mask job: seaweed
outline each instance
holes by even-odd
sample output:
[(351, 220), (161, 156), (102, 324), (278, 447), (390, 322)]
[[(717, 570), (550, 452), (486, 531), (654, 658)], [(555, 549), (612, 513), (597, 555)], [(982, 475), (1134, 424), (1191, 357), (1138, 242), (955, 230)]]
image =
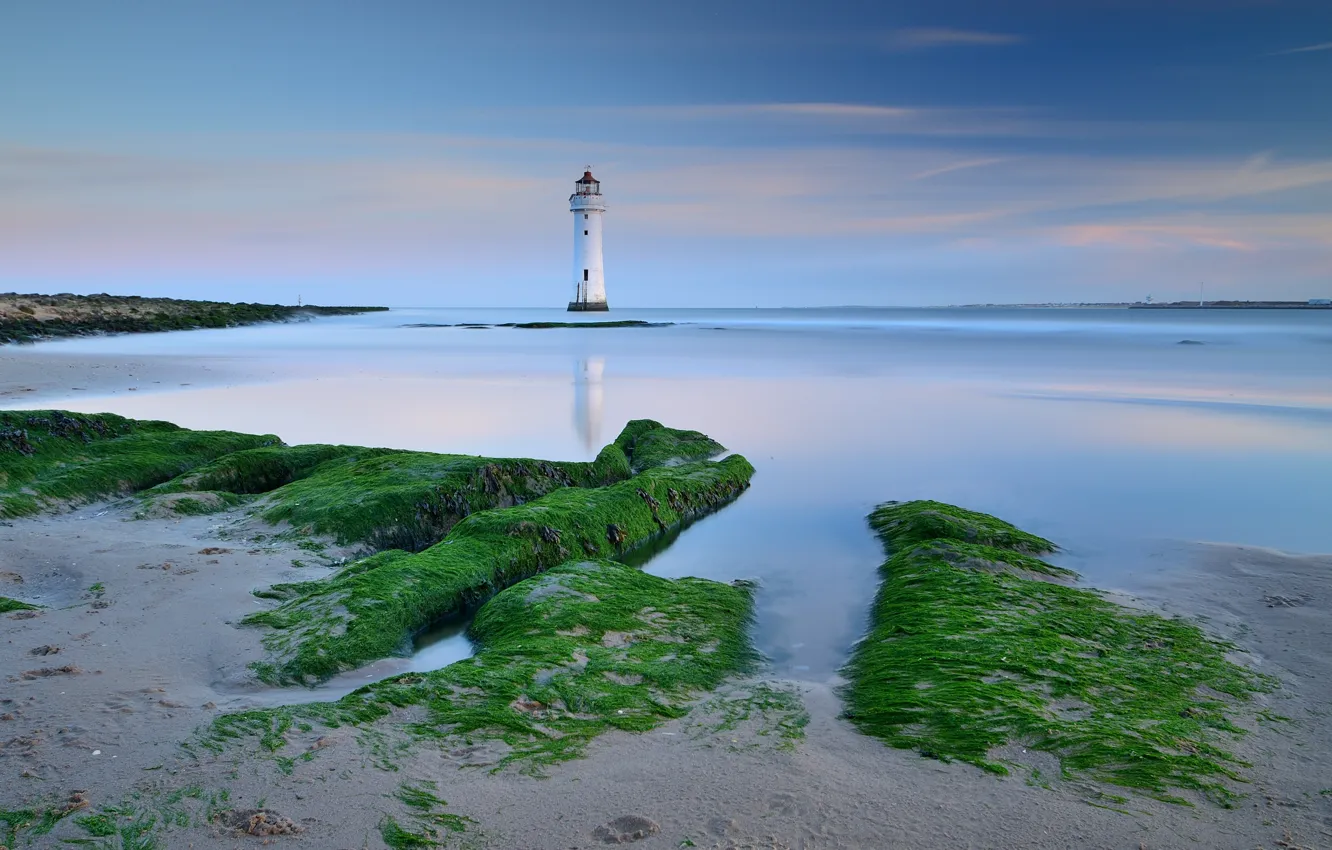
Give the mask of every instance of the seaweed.
[(394, 548), (415, 553), (438, 542), (460, 519), (486, 509), (522, 504), (560, 488), (593, 486), (616, 479), (614, 457), (618, 448), (610, 456), (592, 463), (558, 462), (527, 459), (500, 459), (431, 453), (371, 450), (367, 453), (352, 453), (324, 463), (307, 476), (273, 492), (261, 507), (261, 516), (270, 523), (288, 522), (301, 533), (328, 535), (342, 545), (360, 544), (371, 552)]
[(477, 645), (477, 655), (429, 673), (411, 673), (366, 686), (336, 702), (254, 710), (217, 717), (202, 738), (204, 746), (218, 750), (240, 739), (254, 740), (278, 754), (291, 746), (300, 721), (327, 727), (351, 724), (367, 727), (400, 711), (407, 712), (406, 732), (416, 741), (471, 742), (480, 738), (502, 742), (504, 751), (494, 768), (517, 763), (534, 773), (547, 765), (581, 756), (590, 741), (610, 728), (642, 732), (686, 713), (699, 694), (713, 689), (729, 676), (751, 670), (758, 659), (747, 633), (752, 614), (751, 587), (746, 584), (731, 585), (697, 578), (663, 579), (610, 560), (568, 562), (503, 590), (480, 608), (470, 631)]
[(31, 610), (37, 610), (38, 606), (18, 600), (7, 597), (0, 596), (0, 613), (6, 613), (14, 611)]
[(949, 540), (990, 546), (1032, 555), (1051, 553), (1059, 548), (1050, 541), (1023, 531), (998, 518), (937, 501), (918, 500), (907, 502), (889, 502), (882, 505), (869, 516), (870, 525), (883, 539), (890, 540), (894, 549), (903, 549), (924, 541)]
[(265, 595), (286, 597), (280, 607), (248, 616), (245, 622), (273, 628), (263, 641), (271, 656), (254, 668), (260, 677), (272, 683), (313, 683), (372, 660), (400, 652), (414, 634), (444, 616), (479, 603), (510, 584), (573, 558), (611, 556), (629, 551), (689, 519), (715, 510), (735, 498), (747, 487), (754, 468), (736, 454), (720, 462), (700, 462), (648, 470), (628, 480), (602, 488), (557, 490), (526, 504), (477, 512), (458, 522), (440, 542), (416, 554), (391, 549), (358, 561), (325, 580), (275, 586)]
[(392, 549), (417, 552), (437, 543), (460, 520), (478, 511), (523, 504), (562, 487), (596, 487), (621, 481), (648, 467), (716, 455), (725, 448), (698, 432), (672, 429), (650, 420), (635, 420), (591, 462), (558, 462), (523, 458), (505, 459), (350, 446), (318, 445), (275, 445), (228, 454), (146, 492), (145, 516), (155, 508), (177, 513), (208, 513), (234, 507), (250, 496), (262, 497), (256, 508), (263, 519), (271, 524), (289, 523), (295, 535), (321, 535), (368, 553)]
[(251, 435), (225, 431), (192, 431), (164, 422), (130, 420), (110, 414), (79, 414), (48, 410), (29, 411), (0, 411), (0, 516), (14, 517), (32, 514), (51, 507), (76, 505), (107, 497), (125, 495), (162, 483), (228, 453), (279, 443), (273, 435)]
[[(933, 502), (880, 505), (869, 521), (892, 554), (881, 568), (883, 579), (872, 610), (870, 633), (856, 648), (846, 668), (846, 715), (862, 732), (930, 757), (967, 762), (999, 775), (1009, 772), (993, 751), (1012, 742), (1059, 757), (1064, 778), (1084, 777), (1138, 790), (1168, 802), (1188, 803), (1171, 790), (1188, 789), (1225, 806), (1236, 798), (1229, 781), (1241, 780), (1245, 763), (1226, 748), (1225, 737), (1244, 733), (1226, 714), (1232, 703), (1271, 686), (1271, 681), (1226, 659), (1232, 645), (1209, 637), (1195, 624), (1117, 605), (1096, 592), (1055, 582), (1070, 575), (1023, 553), (1054, 546), (993, 518)], [(988, 541), (992, 545), (958, 544), (956, 536)], [(928, 537), (937, 528), (945, 539)]]

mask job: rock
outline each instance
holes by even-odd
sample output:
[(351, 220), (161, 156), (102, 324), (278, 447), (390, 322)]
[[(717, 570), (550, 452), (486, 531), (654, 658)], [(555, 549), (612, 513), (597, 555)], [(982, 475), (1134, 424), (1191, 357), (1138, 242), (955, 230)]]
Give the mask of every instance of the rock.
[(51, 645), (41, 645), (30, 650), (30, 654), (34, 655), (43, 656), (51, 655), (59, 653), (61, 649), (60, 647)]
[(1180, 345), (1202, 345), (1205, 344), (1201, 341), (1189, 339), (1182, 339), (1175, 344)]
[(65, 665), (58, 668), (43, 668), (32, 670), (24, 671), (21, 675), (23, 679), (32, 679), (43, 678), (60, 675), (77, 675), (83, 672), (81, 669), (73, 665)]
[(291, 835), (301, 832), (302, 828), (289, 818), (272, 811), (261, 809), (246, 809), (223, 812), (217, 815), (215, 819), (221, 822), (226, 827), (250, 835), (262, 837), (278, 835)]
[(593, 832), (593, 838), (606, 844), (624, 844), (643, 839), (659, 832), (660, 828), (658, 824), (648, 818), (638, 815), (626, 815), (617, 818), (604, 825), (597, 827)]

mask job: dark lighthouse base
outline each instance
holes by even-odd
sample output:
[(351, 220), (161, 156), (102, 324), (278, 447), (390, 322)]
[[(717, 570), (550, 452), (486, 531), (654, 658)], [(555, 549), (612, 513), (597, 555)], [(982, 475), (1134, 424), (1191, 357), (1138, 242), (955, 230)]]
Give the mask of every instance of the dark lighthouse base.
[(608, 312), (608, 303), (604, 301), (596, 302), (581, 302), (575, 301), (568, 304), (567, 312)]

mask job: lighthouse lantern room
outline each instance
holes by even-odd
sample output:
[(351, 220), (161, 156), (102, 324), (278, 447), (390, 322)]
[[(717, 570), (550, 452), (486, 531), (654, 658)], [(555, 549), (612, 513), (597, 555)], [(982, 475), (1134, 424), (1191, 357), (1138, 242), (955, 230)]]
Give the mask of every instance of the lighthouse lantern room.
[(575, 296), (568, 306), (568, 311), (608, 311), (604, 282), (602, 251), (602, 219), (606, 209), (599, 182), (592, 173), (589, 165), (575, 185), (575, 191), (570, 197), (569, 201), (574, 220), (574, 255), (573, 272), (575, 287)]

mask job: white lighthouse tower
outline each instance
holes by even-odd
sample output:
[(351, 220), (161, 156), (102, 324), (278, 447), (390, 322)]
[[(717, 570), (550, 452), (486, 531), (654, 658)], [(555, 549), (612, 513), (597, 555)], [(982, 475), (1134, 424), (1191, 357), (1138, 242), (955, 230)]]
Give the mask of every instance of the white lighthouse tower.
[(575, 296), (568, 306), (569, 311), (608, 311), (604, 282), (602, 251), (602, 218), (606, 209), (599, 182), (593, 177), (589, 165), (584, 174), (576, 183), (576, 188), (569, 201), (574, 220), (574, 256), (573, 271), (575, 286)]

